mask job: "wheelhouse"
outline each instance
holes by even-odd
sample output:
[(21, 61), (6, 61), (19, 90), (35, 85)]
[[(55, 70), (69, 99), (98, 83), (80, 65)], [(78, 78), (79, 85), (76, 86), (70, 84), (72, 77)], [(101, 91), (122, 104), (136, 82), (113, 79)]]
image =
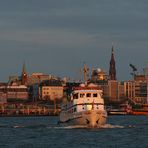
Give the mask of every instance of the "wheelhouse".
[(86, 90), (84, 91), (75, 91), (72, 93), (71, 100), (78, 99), (86, 99), (90, 98), (95, 99), (101, 99), (102, 95), (102, 91), (100, 90), (95, 91), (91, 90), (93, 91), (88, 90), (90, 91)]

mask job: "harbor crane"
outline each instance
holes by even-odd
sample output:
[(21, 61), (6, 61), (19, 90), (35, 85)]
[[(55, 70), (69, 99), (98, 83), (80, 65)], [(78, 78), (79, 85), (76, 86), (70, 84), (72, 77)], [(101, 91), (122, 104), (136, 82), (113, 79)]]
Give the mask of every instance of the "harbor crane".
[(85, 75), (84, 76), (84, 81), (86, 84), (89, 78), (89, 69), (85, 63), (84, 62), (84, 67), (80, 69), (81, 74)]
[(133, 64), (129, 64), (129, 65), (132, 69), (133, 72), (131, 73), (132, 77), (133, 75), (134, 77), (137, 71), (137, 69)]

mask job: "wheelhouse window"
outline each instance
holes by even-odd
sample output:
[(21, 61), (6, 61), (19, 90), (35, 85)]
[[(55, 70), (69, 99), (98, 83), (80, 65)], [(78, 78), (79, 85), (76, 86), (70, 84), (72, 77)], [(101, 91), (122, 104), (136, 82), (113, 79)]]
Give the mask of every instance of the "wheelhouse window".
[(78, 93), (74, 94), (73, 95), (73, 99), (78, 99)]
[(85, 94), (83, 93), (81, 93), (80, 96), (80, 98), (84, 98)]
[(86, 96), (87, 97), (91, 97), (91, 93), (87, 93)]
[(76, 112), (77, 110), (78, 109), (74, 108), (73, 112)]
[(94, 92), (93, 97), (98, 97), (98, 95), (99, 94), (95, 93)]

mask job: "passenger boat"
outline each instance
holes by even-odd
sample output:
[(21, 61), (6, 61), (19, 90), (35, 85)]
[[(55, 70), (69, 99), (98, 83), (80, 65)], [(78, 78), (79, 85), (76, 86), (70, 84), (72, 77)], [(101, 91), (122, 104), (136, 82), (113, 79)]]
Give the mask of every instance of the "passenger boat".
[(118, 109), (109, 109), (111, 110), (107, 110), (108, 115), (125, 115), (129, 114), (126, 110)]
[(148, 110), (144, 110), (140, 109), (142, 110), (138, 109), (140, 110), (136, 109), (138, 110), (133, 110), (129, 113), (132, 115), (148, 115)]
[(88, 84), (81, 84), (80, 86), (76, 87), (74, 87), (70, 95), (70, 99), (64, 103), (62, 104), (61, 109), (59, 120), (59, 123), (66, 123), (69, 125), (82, 125), (90, 127), (99, 127), (105, 124), (106, 124), (107, 114), (104, 104), (104, 100), (102, 97), (102, 90), (99, 89), (97, 85), (92, 84), (86, 85)]
[(148, 115), (148, 104), (144, 104), (138, 109), (132, 109), (130, 113), (132, 115)]
[(120, 104), (118, 108), (115, 108), (111, 106), (107, 108), (107, 111), (108, 115), (126, 115), (130, 114), (131, 110), (131, 106), (128, 105), (130, 104), (125, 103), (127, 104)]

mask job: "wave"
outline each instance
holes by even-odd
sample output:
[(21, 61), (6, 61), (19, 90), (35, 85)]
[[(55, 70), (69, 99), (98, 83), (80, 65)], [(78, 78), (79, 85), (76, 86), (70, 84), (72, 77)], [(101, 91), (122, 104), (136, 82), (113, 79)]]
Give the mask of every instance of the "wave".
[[(50, 126), (47, 128), (61, 129), (90, 129), (92, 128), (87, 126), (81, 125), (72, 125), (68, 126)], [(101, 126), (97, 127), (91, 129), (107, 129), (120, 128), (125, 128), (125, 126), (117, 125), (106, 124)]]
[(49, 126), (48, 128), (61, 129), (78, 129), (89, 128), (87, 126), (79, 125), (72, 125), (68, 126)]
[(26, 126), (20, 125), (16, 125), (12, 126), (12, 128), (24, 128)]
[(97, 127), (94, 128), (83, 125), (58, 125), (54, 124), (48, 125), (44, 125), (38, 124), (40, 125), (10, 125), (12, 126), (4, 125), (0, 125), (0, 128), (29, 128), (34, 129), (41, 128), (56, 129), (117, 129), (121, 128), (119, 129), (126, 128), (135, 128), (135, 126), (131, 125), (126, 126), (118, 125), (107, 124)]
[(108, 128), (106, 129), (110, 128), (108, 129), (119, 128), (125, 128), (125, 126), (118, 125), (106, 124), (100, 127), (101, 128)]

